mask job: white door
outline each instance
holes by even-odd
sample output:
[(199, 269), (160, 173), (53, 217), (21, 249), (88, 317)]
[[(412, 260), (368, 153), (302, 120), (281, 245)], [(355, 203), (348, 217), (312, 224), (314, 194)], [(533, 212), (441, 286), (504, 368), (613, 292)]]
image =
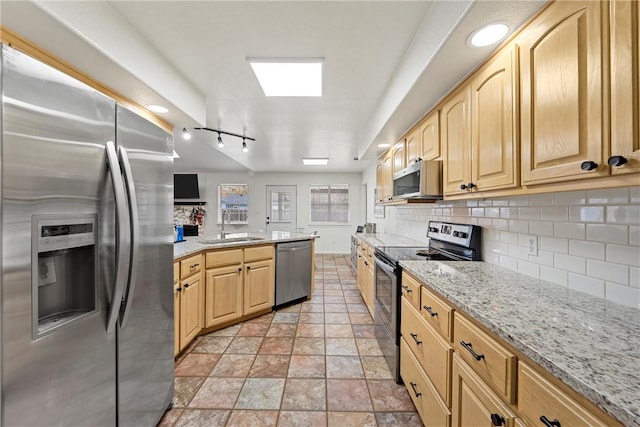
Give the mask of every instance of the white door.
[(296, 231), (296, 186), (279, 186), (267, 185), (266, 188), (267, 193), (266, 198), (267, 203), (266, 210), (266, 227), (267, 231)]

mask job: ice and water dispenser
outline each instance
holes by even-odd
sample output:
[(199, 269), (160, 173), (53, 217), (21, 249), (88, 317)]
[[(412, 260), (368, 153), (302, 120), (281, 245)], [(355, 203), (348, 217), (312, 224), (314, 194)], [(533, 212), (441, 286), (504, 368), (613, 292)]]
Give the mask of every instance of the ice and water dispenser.
[(96, 215), (55, 217), (42, 215), (32, 217), (32, 270), (33, 338), (36, 339), (51, 332), (57, 328), (73, 322), (97, 309), (97, 246)]

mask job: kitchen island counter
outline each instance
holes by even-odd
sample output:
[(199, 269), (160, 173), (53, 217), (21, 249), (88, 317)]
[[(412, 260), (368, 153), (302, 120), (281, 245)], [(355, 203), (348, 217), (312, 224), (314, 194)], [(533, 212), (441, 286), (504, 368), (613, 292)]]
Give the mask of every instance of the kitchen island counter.
[[(219, 236), (209, 236), (187, 237), (184, 242), (174, 243), (174, 260), (176, 260), (205, 250), (252, 246), (256, 245), (273, 244), (285, 242), (308, 240), (314, 239), (321, 236), (311, 234), (281, 231), (272, 231), (274, 232), (251, 233), (229, 233), (224, 240), (219, 238)], [(244, 238), (248, 240), (237, 240)]]
[(462, 311), (479, 322), (518, 351), (538, 364), (597, 406), (628, 426), (640, 426), (640, 369), (640, 310), (620, 305), (564, 287), (483, 262), (402, 261), (401, 265), (405, 270), (451, 302)]

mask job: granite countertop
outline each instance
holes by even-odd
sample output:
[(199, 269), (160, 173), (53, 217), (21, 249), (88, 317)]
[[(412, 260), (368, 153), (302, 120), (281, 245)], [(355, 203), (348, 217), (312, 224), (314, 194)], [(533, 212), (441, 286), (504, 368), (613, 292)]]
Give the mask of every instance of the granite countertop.
[(554, 284), (524, 275), (484, 262), (401, 261), (401, 266), (525, 355), (542, 366), (587, 399), (628, 426), (640, 426), (640, 310), (616, 304)]
[(383, 234), (353, 233), (352, 235), (361, 240), (374, 247), (379, 246), (411, 247), (420, 246), (429, 246), (425, 236), (425, 241), (420, 241), (403, 236), (394, 234)]
[[(186, 237), (184, 242), (174, 243), (174, 260), (197, 253), (204, 250), (259, 245), (267, 243), (277, 243), (315, 239), (321, 236), (302, 233), (280, 231), (253, 233), (229, 233), (226, 237), (227, 241), (217, 243), (206, 243), (219, 239), (219, 236), (208, 236)], [(241, 239), (243, 238), (252, 238), (257, 240), (228, 241), (230, 239)]]

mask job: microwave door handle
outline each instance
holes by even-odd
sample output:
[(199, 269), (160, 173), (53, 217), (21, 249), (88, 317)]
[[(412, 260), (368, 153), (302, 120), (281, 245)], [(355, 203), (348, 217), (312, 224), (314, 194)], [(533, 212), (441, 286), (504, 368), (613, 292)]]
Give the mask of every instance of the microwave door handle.
[(107, 334), (113, 334), (117, 324), (124, 287), (128, 274), (127, 267), (127, 257), (130, 253), (129, 236), (129, 224), (126, 209), (125, 191), (120, 168), (115, 147), (112, 141), (107, 141), (105, 147), (107, 164), (114, 191), (116, 218), (116, 267), (114, 290), (110, 304), (107, 323)]
[(130, 312), (136, 283), (138, 268), (139, 246), (139, 220), (136, 194), (131, 167), (127, 152), (123, 147), (118, 147), (119, 162), (123, 173), (128, 201), (130, 222), (131, 238), (130, 256), (129, 258), (128, 285), (126, 290), (123, 294), (124, 306), (120, 322), (122, 327), (126, 326)]

